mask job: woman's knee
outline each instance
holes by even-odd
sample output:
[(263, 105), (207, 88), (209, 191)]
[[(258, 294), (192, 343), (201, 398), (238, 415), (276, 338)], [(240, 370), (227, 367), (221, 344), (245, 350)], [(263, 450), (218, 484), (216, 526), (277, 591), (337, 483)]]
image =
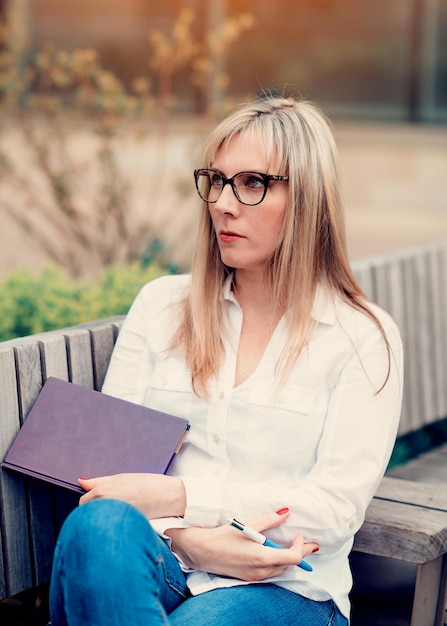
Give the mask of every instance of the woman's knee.
[(103, 499), (90, 502), (77, 508), (68, 516), (61, 530), (58, 541), (59, 546), (72, 555), (78, 554), (98, 557), (103, 551), (109, 558), (116, 557), (118, 553), (135, 547), (139, 540), (146, 546), (150, 543), (154, 533), (147, 519), (134, 507), (122, 501), (107, 499)]
[(121, 501), (108, 499), (98, 499), (78, 507), (72, 511), (63, 524), (60, 536), (66, 539), (72, 537), (79, 541), (81, 538), (85, 539), (90, 535), (94, 535), (98, 534), (103, 537), (105, 533), (113, 532), (117, 525), (122, 525), (125, 520), (136, 514), (139, 515), (138, 511), (126, 503)]

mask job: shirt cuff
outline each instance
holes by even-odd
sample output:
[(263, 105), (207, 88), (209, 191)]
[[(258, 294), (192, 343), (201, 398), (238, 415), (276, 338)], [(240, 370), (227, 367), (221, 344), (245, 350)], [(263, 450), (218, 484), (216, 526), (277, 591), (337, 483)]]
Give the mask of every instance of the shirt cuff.
[(189, 527), (189, 524), (185, 523), (182, 518), (175, 517), (167, 518), (160, 518), (149, 520), (153, 529), (165, 542), (177, 560), (183, 572), (186, 573), (193, 571), (192, 569), (185, 565), (179, 555), (172, 550), (172, 539), (164, 533), (168, 528), (185, 528)]
[(186, 507), (183, 519), (189, 526), (195, 526), (214, 527), (222, 523), (222, 518), (225, 514), (222, 503), (222, 485), (217, 480), (209, 481), (202, 478), (181, 476), (185, 488), (186, 496)]
[(175, 517), (167, 517), (165, 518), (159, 518), (150, 520), (151, 525), (157, 535), (158, 535), (168, 542), (169, 547), (170, 546), (171, 538), (164, 534), (166, 529), (173, 528), (186, 528), (190, 526), (190, 524), (186, 523), (183, 518)]

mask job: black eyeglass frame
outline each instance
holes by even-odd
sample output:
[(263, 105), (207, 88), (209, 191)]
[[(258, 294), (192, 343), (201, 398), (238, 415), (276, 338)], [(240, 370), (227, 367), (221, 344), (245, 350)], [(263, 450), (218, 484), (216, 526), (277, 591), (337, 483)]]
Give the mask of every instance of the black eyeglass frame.
[[(247, 170), (249, 171), (242, 171), (237, 173), (230, 178), (226, 178), (222, 172), (214, 168), (202, 168), (194, 170), (195, 184), (199, 197), (207, 203), (212, 204), (218, 201), (223, 190), (226, 185), (230, 184), (233, 192), (238, 201), (247, 206), (257, 206), (264, 200), (267, 193), (269, 183), (272, 181), (288, 182), (289, 176), (273, 175)], [(261, 178), (264, 183), (264, 190), (261, 199), (253, 204), (244, 202), (240, 197), (234, 183), (235, 178), (242, 174), (252, 174)], [(207, 199), (202, 196), (199, 189), (199, 176), (204, 172), (208, 173), (211, 172), (216, 173), (222, 180), (222, 185), (219, 196), (214, 200)]]

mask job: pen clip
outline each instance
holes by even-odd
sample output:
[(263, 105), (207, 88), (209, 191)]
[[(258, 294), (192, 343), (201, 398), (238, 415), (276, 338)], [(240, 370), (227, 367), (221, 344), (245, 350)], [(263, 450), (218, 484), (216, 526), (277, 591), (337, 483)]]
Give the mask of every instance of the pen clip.
[(233, 518), (234, 519), (228, 520), (228, 522), (229, 524), (234, 527), (241, 531), (243, 531), (245, 527), (244, 524)]

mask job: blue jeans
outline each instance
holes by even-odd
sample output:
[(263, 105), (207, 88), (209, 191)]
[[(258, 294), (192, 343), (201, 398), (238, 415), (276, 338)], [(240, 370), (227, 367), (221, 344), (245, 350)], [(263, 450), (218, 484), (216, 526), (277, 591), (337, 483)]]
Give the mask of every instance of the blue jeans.
[(124, 502), (113, 500), (98, 500), (79, 507), (68, 517), (61, 531), (55, 552), (50, 592), (51, 626), (160, 626), (164, 625), (179, 626), (246, 626), (280, 624), (315, 626), (347, 626), (348, 622), (339, 612), (332, 601), (316, 602), (271, 584), (254, 584), (217, 589), (195, 596), (189, 594), (185, 576), (165, 542), (154, 532), (150, 524), (138, 510)]

